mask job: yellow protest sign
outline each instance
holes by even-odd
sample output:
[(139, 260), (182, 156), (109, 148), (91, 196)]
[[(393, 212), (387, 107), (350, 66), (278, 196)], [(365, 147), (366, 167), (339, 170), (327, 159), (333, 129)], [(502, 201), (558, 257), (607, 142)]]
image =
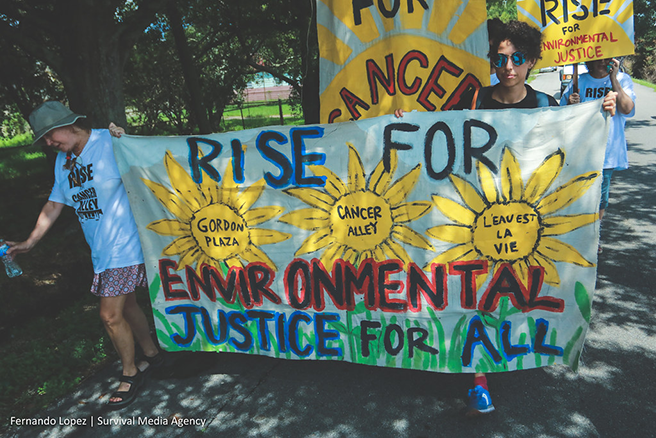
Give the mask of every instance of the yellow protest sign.
[(629, 55), (634, 53), (633, 4), (633, 0), (619, 0), (615, 1), (603, 0), (517, 0), (518, 19), (541, 29), (543, 36), (542, 59), (536, 64), (536, 68), (548, 66), (571, 64), (599, 59)]
[(390, 114), (396, 109), (432, 111), (450, 109), (467, 89), (489, 84), (489, 68), (485, 2), (481, 0), (387, 0), (383, 1), (363, 0), (346, 1), (332, 0), (319, 0), (317, 4), (317, 21), (320, 55), (320, 71), (321, 121), (325, 123), (341, 122)]

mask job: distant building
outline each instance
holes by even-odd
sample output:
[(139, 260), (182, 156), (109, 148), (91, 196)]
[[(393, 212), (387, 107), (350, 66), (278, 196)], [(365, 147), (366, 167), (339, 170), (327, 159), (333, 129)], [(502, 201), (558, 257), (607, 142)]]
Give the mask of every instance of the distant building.
[(281, 99), (284, 100), (288, 98), (291, 92), (292, 88), (290, 85), (284, 84), (279, 84), (269, 73), (258, 73), (254, 81), (248, 83), (246, 88), (243, 93), (245, 102), (264, 101), (269, 101)]

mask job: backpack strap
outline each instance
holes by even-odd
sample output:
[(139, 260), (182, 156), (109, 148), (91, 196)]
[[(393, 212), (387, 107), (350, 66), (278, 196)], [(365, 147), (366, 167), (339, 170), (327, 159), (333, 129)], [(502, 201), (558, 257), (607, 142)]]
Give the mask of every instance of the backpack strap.
[(536, 93), (537, 101), (537, 107), (546, 107), (550, 106), (548, 96), (547, 94), (536, 90), (535, 93)]
[(482, 104), (484, 99), (488, 96), (492, 88), (493, 87), (484, 87), (478, 90), (477, 90), (474, 96), (474, 98), (472, 102), (472, 108), (470, 109), (478, 109), (480, 108)]
[(478, 104), (478, 100), (479, 88), (476, 88), (474, 94), (471, 105), (471, 109), (473, 110), (477, 108)]

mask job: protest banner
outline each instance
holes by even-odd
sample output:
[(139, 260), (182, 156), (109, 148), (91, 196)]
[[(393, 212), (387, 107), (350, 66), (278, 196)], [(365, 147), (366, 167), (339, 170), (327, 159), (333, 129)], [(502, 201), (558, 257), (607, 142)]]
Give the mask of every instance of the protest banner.
[(517, 0), (518, 18), (540, 29), (543, 35), (542, 58), (534, 68), (562, 65), (629, 55), (634, 53), (633, 0), (618, 0), (614, 1), (600, 0)]
[(347, 1), (331, 0), (317, 0), (317, 23), (320, 58), (320, 92), (321, 108), (320, 119), (322, 123), (343, 122), (393, 113), (395, 109), (435, 111), (449, 109), (457, 102), (464, 90), (489, 84), (489, 66), (485, 0), (396, 0), (384, 1), (362, 0)]
[(574, 106), (500, 111), (413, 112), (400, 119), (388, 116), (347, 123), (287, 127), (279, 126), (198, 137), (127, 137), (114, 140), (115, 155), (139, 230), (145, 257), (158, 340), (164, 349), (249, 353), (289, 359), (338, 360), (373, 365), (445, 372), (493, 372), (565, 364), (575, 367), (589, 322), (592, 293), (595, 285), (601, 172), (608, 126), (599, 101)]

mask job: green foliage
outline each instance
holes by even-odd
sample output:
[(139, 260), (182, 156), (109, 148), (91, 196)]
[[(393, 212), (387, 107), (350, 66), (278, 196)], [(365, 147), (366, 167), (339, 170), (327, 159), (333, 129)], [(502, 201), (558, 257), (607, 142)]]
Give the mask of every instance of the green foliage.
[(590, 323), (591, 307), (591, 302), (590, 297), (587, 291), (584, 286), (580, 282), (576, 282), (575, 287), (575, 299), (581, 314), (587, 323)]
[(517, 19), (517, 9), (516, 0), (487, 0), (487, 14), (488, 18), (498, 18), (505, 22)]
[(577, 349), (575, 357), (571, 359), (571, 354), (578, 342), (584, 332), (584, 328), (581, 326), (579, 326), (570, 340), (565, 347), (564, 352), (563, 359), (564, 363), (569, 364), (571, 368), (575, 371), (578, 369), (580, 354), (580, 348)]
[(0, 138), (0, 148), (9, 147), (23, 146), (31, 144), (34, 138), (31, 132), (24, 133), (20, 133), (10, 137)]
[(635, 50), (635, 55), (629, 57), (628, 67), (630, 67), (630, 73), (636, 78), (643, 79), (655, 83), (656, 81), (656, 5), (653, 0), (634, 0), (633, 4), (634, 10)]
[(15, 180), (16, 178), (26, 180), (37, 174), (43, 174), (48, 172), (48, 165), (45, 159), (45, 155), (39, 146), (25, 146), (25, 147), (6, 149), (0, 148), (0, 183)]

